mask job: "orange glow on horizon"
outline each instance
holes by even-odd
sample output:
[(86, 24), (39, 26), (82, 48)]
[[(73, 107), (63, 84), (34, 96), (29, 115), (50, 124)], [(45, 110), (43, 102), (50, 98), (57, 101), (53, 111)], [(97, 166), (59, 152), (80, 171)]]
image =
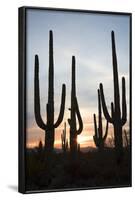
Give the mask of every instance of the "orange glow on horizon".
[[(38, 147), (40, 141), (42, 141), (43, 146), (44, 146), (45, 136), (46, 135), (44, 131), (38, 127), (37, 126), (35, 123), (32, 127), (27, 128), (27, 132), (26, 136), (27, 136), (26, 140), (27, 142), (26, 144), (27, 148), (33, 148)], [(87, 121), (85, 121), (84, 124), (84, 128), (81, 134), (77, 136), (77, 141), (80, 145), (80, 148), (93, 147), (95, 148), (95, 145), (93, 140), (94, 130), (94, 124)], [(61, 134), (64, 127), (63, 124), (60, 127), (55, 130), (55, 137), (54, 148), (62, 149), (61, 148)], [(109, 136), (113, 135), (113, 127), (110, 123), (109, 125), (109, 129), (108, 136), (109, 139)], [(68, 123), (67, 122), (66, 137), (67, 138), (69, 142), (69, 139), (70, 131)], [(128, 124), (126, 124), (125, 127), (126, 129), (128, 126)], [(104, 130), (106, 124), (104, 122)]]
[[(91, 136), (83, 136), (79, 135), (77, 139), (78, 145), (79, 143), (81, 148), (90, 147), (95, 147), (93, 140), (93, 137)], [(38, 147), (39, 143), (39, 140), (38, 142), (32, 141), (27, 143), (27, 148), (34, 148)], [(55, 140), (54, 145), (55, 148), (61, 149), (61, 140)], [(43, 145), (44, 147), (44, 142), (45, 141), (41, 140)]]
[(88, 141), (93, 139), (93, 137), (91, 136), (78, 135), (77, 140), (78, 143), (81, 144), (82, 144)]

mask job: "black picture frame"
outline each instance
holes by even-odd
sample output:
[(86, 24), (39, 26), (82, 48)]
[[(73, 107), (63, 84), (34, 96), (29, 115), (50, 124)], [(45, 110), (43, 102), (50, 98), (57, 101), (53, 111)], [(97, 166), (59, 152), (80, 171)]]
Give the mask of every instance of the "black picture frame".
[[(132, 13), (122, 12), (115, 12), (86, 10), (58, 8), (40, 7), (35, 7), (23, 6), (25, 7), (21, 7), (18, 9), (19, 17), (19, 25), (18, 23), (19, 31), (19, 49), (19, 53), (18, 51), (19, 59), (18, 90), (19, 95), (18, 99), (19, 103), (19, 109), (18, 107), (19, 112), (18, 125), (19, 123), (18, 140), (18, 153), (19, 157), (18, 158), (19, 162), (18, 169), (18, 191), (24, 194), (32, 193), (51, 192), (63, 191), (80, 190), (85, 190), (103, 188), (129, 187), (133, 186), (132, 185)], [(38, 190), (27, 190), (26, 187), (26, 154), (26, 126), (27, 122), (26, 109), (26, 88), (27, 86), (26, 71), (27, 50), (26, 45), (27, 41), (26, 40), (26, 32), (27, 14), (27, 10), (30, 10), (28, 9), (37, 10), (43, 10), (63, 12), (84, 13), (92, 14), (90, 13), (99, 14), (112, 15), (129, 16), (130, 20), (130, 36), (129, 40), (130, 46), (129, 52), (130, 52), (129, 58), (130, 56), (129, 67), (130, 67), (129, 72), (129, 89), (130, 87), (129, 96), (129, 107), (130, 113), (129, 117), (130, 135), (130, 163), (130, 176), (131, 174), (130, 180), (131, 180), (129, 184), (127, 185), (123, 185), (109, 186), (101, 187), (95, 186), (97, 187), (92, 187), (72, 188), (64, 189)]]

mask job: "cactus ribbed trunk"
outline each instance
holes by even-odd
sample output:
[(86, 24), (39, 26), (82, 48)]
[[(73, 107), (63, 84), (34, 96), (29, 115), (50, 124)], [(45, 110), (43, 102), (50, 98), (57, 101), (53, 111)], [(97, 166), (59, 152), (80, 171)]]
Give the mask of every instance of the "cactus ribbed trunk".
[(54, 63), (53, 56), (53, 38), (52, 31), (50, 31), (49, 48), (49, 68), (48, 85), (48, 102), (46, 106), (47, 106), (47, 123), (49, 127), (53, 127), (49, 130), (49, 129), (44, 132), (46, 133), (45, 140), (45, 148), (47, 152), (49, 152), (53, 150), (54, 142), (54, 129), (53, 125), (54, 121), (54, 65), (53, 61)]
[(75, 102), (74, 98), (76, 97), (76, 87), (75, 89), (76, 85), (75, 68), (75, 59), (73, 56), (72, 65), (72, 75), (71, 90), (71, 108), (72, 110), (71, 115), (72, 123), (71, 121), (70, 131), (71, 129), (70, 134), (70, 144), (71, 152), (72, 152), (76, 151), (77, 147), (77, 140), (76, 125), (76, 119), (75, 106)]
[[(71, 87), (71, 108), (68, 110), (72, 111), (70, 113), (70, 119), (68, 119), (68, 120), (70, 127), (70, 150), (72, 154), (75, 154), (77, 151), (78, 144), (77, 143), (77, 135), (78, 135), (82, 132), (83, 126), (82, 118), (81, 117), (78, 104), (76, 94), (76, 85), (75, 68), (75, 56), (73, 56), (72, 59), (72, 70)], [(78, 119), (79, 127), (77, 131), (76, 116)]]
[(117, 153), (117, 154), (121, 154), (123, 149), (122, 134), (121, 116), (120, 105), (120, 101), (119, 86), (118, 71), (117, 58), (116, 54), (115, 39), (114, 33), (112, 31), (112, 54), (113, 70), (113, 76), (114, 82), (113, 80), (114, 86), (114, 103), (115, 111), (114, 115), (116, 119), (115, 118), (114, 125), (114, 137), (115, 135), (114, 139), (116, 140), (114, 140)]
[(45, 146), (44, 147), (46, 152), (52, 152), (54, 147), (54, 129), (50, 130), (46, 130), (45, 133)]
[(123, 153), (123, 146), (122, 131), (122, 126), (117, 124), (118, 123), (114, 124), (114, 141), (117, 154), (119, 160), (122, 155)]
[(118, 71), (117, 60), (115, 42), (115, 36), (113, 30), (111, 34), (112, 44), (112, 57), (113, 71), (113, 75), (114, 93), (114, 104), (112, 101), (111, 106), (111, 117), (110, 115), (107, 109), (107, 108), (104, 95), (103, 86), (101, 82), (100, 85), (100, 89), (102, 104), (103, 110), (105, 117), (109, 122), (113, 124), (114, 129), (114, 133), (115, 147), (117, 155), (117, 159), (118, 161), (121, 160), (123, 152), (123, 145), (122, 132), (122, 128), (125, 123), (126, 123), (127, 119), (127, 115), (126, 96), (125, 79), (126, 78), (122, 77), (122, 108), (120, 108), (120, 99), (119, 84)]
[(38, 55), (35, 55), (35, 69), (34, 88), (34, 107), (35, 119), (37, 123), (37, 124), (41, 129), (45, 130), (45, 150), (48, 154), (52, 152), (54, 148), (54, 144), (55, 128), (57, 128), (63, 120), (65, 105), (66, 88), (65, 84), (62, 85), (62, 89), (61, 102), (60, 110), (58, 118), (56, 122), (54, 124), (54, 68), (53, 49), (53, 33), (51, 30), (49, 33), (49, 66), (48, 85), (48, 101), (46, 105), (47, 117), (46, 124), (43, 122), (40, 111), (40, 97), (39, 78), (39, 62)]

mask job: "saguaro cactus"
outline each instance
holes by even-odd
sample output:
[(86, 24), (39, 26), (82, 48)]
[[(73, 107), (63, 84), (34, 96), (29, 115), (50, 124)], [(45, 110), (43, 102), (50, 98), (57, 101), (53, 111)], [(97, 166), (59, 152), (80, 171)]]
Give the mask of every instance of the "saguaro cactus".
[[(83, 129), (83, 124), (79, 109), (79, 108), (76, 95), (76, 90), (75, 73), (75, 56), (72, 56), (72, 74), (71, 91), (71, 108), (69, 109), (70, 111), (70, 119), (68, 119), (68, 121), (70, 128), (70, 151), (73, 153), (77, 152), (77, 135), (81, 134), (81, 133)], [(77, 129), (76, 117), (78, 118), (79, 128)]]
[(43, 122), (40, 111), (40, 102), (39, 75), (39, 62), (38, 55), (35, 55), (35, 69), (34, 88), (34, 109), (36, 122), (39, 127), (44, 130), (45, 130), (45, 149), (47, 152), (51, 152), (53, 150), (54, 144), (54, 131), (60, 124), (62, 122), (64, 113), (65, 105), (66, 87), (64, 83), (62, 86), (62, 92), (61, 101), (60, 112), (57, 120), (54, 124), (54, 70), (53, 51), (53, 33), (51, 30), (49, 33), (49, 64), (48, 91), (48, 101), (46, 105), (47, 115), (47, 119), (46, 124)]
[(66, 139), (66, 121), (64, 124), (64, 128), (62, 134), (61, 135), (62, 149), (64, 153), (68, 150), (68, 139)]
[(109, 113), (107, 109), (107, 108), (104, 95), (103, 86), (101, 82), (100, 85), (100, 92), (101, 96), (102, 104), (104, 115), (107, 121), (113, 124), (114, 128), (114, 135), (115, 143), (115, 147), (117, 154), (119, 160), (121, 156), (123, 151), (123, 147), (122, 132), (122, 128), (125, 123), (126, 123), (127, 119), (127, 115), (126, 98), (125, 79), (126, 78), (122, 77), (122, 110), (121, 112), (120, 103), (120, 99), (119, 82), (118, 75), (117, 60), (115, 42), (115, 37), (114, 32), (113, 30), (111, 34), (112, 46), (112, 55), (113, 71), (113, 75), (114, 93), (114, 102), (115, 103), (111, 102), (111, 116)]
[(104, 136), (103, 135), (102, 119), (102, 112), (101, 107), (100, 92), (98, 88), (98, 129), (97, 127), (96, 114), (93, 115), (94, 121), (95, 135), (93, 137), (95, 144), (99, 149), (101, 151), (104, 147), (104, 143), (106, 139), (108, 132), (108, 122), (107, 120), (106, 127), (106, 128)]

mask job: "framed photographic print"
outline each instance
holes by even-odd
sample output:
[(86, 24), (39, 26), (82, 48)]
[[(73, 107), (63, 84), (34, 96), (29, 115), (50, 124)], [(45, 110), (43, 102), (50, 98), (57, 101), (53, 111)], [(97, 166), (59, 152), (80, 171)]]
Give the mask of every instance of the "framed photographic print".
[(19, 10), (19, 192), (25, 193), (75, 190), (101, 188), (120, 187), (127, 187), (131, 186), (131, 144), (132, 140), (131, 127), (131, 58), (132, 54), (131, 41), (131, 21), (132, 17), (131, 13), (105, 12), (98, 11), (78, 10), (31, 7), (21, 7)]

